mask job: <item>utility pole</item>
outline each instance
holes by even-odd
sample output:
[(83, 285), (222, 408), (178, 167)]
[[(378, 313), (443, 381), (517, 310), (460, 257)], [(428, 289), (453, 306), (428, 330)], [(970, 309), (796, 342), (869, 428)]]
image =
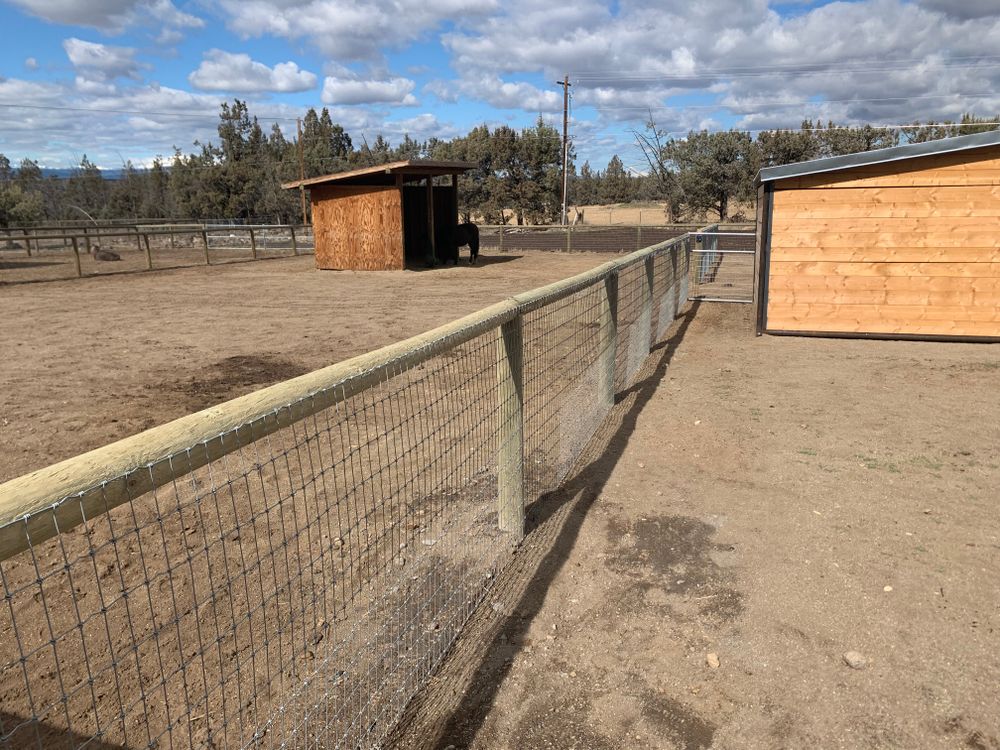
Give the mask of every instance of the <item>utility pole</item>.
[[(304, 180), (304, 157), (302, 139), (301, 118), (297, 118), (297, 139), (299, 163), (299, 173), (300, 181)], [(305, 190), (304, 186), (300, 184), (301, 211), (302, 213), (302, 224), (307, 226), (307, 216)]]
[(569, 82), (568, 73), (562, 81), (557, 81), (556, 85), (563, 86), (564, 98), (563, 125), (563, 144), (562, 205), (561, 224), (566, 225), (568, 221), (568, 207), (567, 203), (568, 195), (568, 120), (569, 88), (572, 84)]

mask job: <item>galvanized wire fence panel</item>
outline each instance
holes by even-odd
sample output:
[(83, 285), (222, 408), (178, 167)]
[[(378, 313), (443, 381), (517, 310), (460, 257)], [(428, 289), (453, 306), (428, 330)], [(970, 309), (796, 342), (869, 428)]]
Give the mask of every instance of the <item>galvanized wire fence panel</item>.
[[(67, 748), (98, 747), (376, 748), (456, 638), (523, 534), (523, 503), (565, 480), (612, 405), (615, 391), (627, 386), (679, 308), (688, 274), (686, 244), (683, 240), (635, 254), (549, 288), (523, 295), (413, 340), (222, 405), (171, 425), (0, 486), (0, 579), (4, 596), (0, 622), (0, 748)], [(184, 445), (143, 460), (145, 445)], [(31, 510), (10, 514), (12, 501)], [(213, 431), (224, 415), (231, 427)], [(106, 469), (101, 455), (122, 468)]]
[(675, 224), (658, 226), (603, 226), (479, 226), (481, 249), (492, 251), (517, 252), (536, 250), (623, 253), (631, 252), (670, 240), (697, 229), (696, 225)]
[(754, 291), (756, 237), (753, 232), (738, 232), (719, 231), (715, 232), (699, 232), (693, 236), (692, 256), (691, 293), (692, 299), (712, 301), (752, 302)]

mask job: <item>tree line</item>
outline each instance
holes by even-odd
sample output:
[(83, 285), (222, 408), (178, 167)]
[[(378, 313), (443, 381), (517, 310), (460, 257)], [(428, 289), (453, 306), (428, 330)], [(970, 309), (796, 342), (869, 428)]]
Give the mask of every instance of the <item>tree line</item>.
[[(381, 135), (358, 144), (342, 126), (333, 122), (327, 108), (306, 112), (300, 138), (288, 139), (276, 123), (266, 132), (243, 101), (221, 104), (216, 142), (195, 143), (192, 152), (176, 148), (170, 159), (156, 158), (147, 169), (125, 163), (115, 179), (109, 179), (85, 155), (68, 178), (47, 177), (36, 161), (25, 159), (16, 167), (0, 153), (0, 226), (18, 226), (89, 217), (99, 220), (232, 219), (245, 222), (292, 223), (302, 221), (298, 192), (281, 189), (281, 183), (311, 177), (399, 160), (422, 158), (467, 161), (477, 166), (459, 178), (459, 208), (464, 219), (495, 223), (542, 224), (560, 220), (562, 137), (539, 117), (532, 128), (478, 126), (462, 137), (416, 141), (406, 135), (395, 147)], [(759, 168), (836, 155), (995, 129), (995, 121), (966, 115), (959, 123), (920, 123), (901, 131), (803, 121), (799, 131), (763, 131), (754, 138), (744, 131), (692, 131), (684, 138), (670, 138), (652, 121), (634, 135), (644, 163), (628, 169), (617, 154), (599, 171), (585, 161), (577, 170), (572, 147), (570, 151), (570, 205), (656, 201), (666, 204), (665, 220), (678, 221), (711, 215), (723, 220), (740, 219), (754, 199), (754, 180)]]

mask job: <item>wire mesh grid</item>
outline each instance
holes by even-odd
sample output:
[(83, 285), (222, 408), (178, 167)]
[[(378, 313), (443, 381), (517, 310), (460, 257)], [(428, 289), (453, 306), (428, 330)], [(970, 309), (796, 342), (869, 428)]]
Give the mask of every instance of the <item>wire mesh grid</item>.
[(752, 301), (754, 289), (756, 235), (752, 232), (705, 232), (697, 234), (692, 251), (691, 293), (694, 298), (742, 302)]
[(492, 251), (517, 252), (542, 250), (580, 252), (625, 253), (664, 242), (698, 228), (694, 225), (626, 226), (551, 226), (480, 226), (480, 243), (483, 250)]
[(594, 285), (557, 302), (524, 315), (524, 474), (527, 497), (534, 497), (557, 486), (564, 478), (611, 407), (597, 399), (604, 334), (602, 330), (601, 308), (603, 301), (603, 285)]
[(174, 480), (0, 565), (5, 598), (0, 743), (4, 747), (86, 747), (88, 739), (125, 747), (368, 747), (377, 745), (473, 611), (510, 542), (497, 528), (495, 450), (496, 342), (485, 334), (297, 423), (189, 472), (199, 447), (171, 458)]
[[(359, 391), (338, 385), (261, 416), (242, 427), (100, 484), (20, 521), (28, 549), (0, 562), (4, 600), (0, 615), (0, 748), (377, 748), (480, 603), (520, 537), (501, 531), (508, 458), (523, 459), (523, 499), (536, 497), (565, 479), (611, 407), (615, 392), (627, 387), (686, 296), (688, 246), (683, 240), (653, 249), (537, 305), (518, 304), (514, 318), (482, 318), (481, 326), (439, 341), (438, 354), (390, 361)], [(107, 495), (116, 481), (139, 489), (121, 505)], [(31, 539), (46, 524), (57, 532), (51, 539)], [(83, 523), (60, 529), (60, 519), (77, 515)], [(515, 432), (505, 431), (513, 415), (524, 422)], [(514, 346), (516, 364), (501, 357)], [(513, 366), (513, 381), (499, 374)], [(510, 452), (512, 433), (521, 447)]]

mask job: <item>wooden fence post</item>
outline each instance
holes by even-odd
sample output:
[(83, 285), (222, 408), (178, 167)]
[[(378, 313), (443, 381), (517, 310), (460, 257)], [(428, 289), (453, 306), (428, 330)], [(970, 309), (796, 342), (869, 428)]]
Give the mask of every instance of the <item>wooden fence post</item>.
[(571, 240), (572, 231), (570, 226), (566, 225), (565, 229), (566, 231), (566, 252), (572, 252), (572, 238)]
[(28, 257), (32, 257), (31, 245), (29, 232), (27, 228), (24, 228), (23, 231), (25, 238), (25, 244), (27, 255)]
[(256, 260), (258, 256), (257, 253), (256, 239), (253, 227), (249, 227), (249, 231), (251, 247), (251, 256), (253, 260)]
[(211, 265), (209, 251), (209, 247), (207, 235), (207, 231), (201, 230), (200, 234), (202, 239), (205, 258), (206, 265)]
[(85, 225), (83, 228), (85, 242), (86, 252), (89, 256), (92, 252), (91, 241), (89, 234), (88, 229)]
[(82, 278), (82, 272), (77, 236), (72, 236), (72, 247), (74, 255), (74, 259), (76, 274), (78, 278)]
[(498, 405), (499, 418), (498, 433), (498, 522), (500, 530), (513, 534), (518, 540), (523, 539), (525, 522), (523, 440), (523, 354), (522, 317), (519, 313), (515, 318), (501, 325), (497, 333), (498, 347), (497, 351)]
[(636, 250), (642, 249), (642, 228), (641, 223), (637, 227), (637, 235)]
[(142, 237), (139, 230), (138, 225), (135, 228), (136, 235), (137, 251), (142, 252), (143, 249), (142, 244)]
[(615, 368), (618, 340), (618, 272), (610, 272), (604, 279), (604, 292), (601, 302), (599, 336), (599, 351), (602, 357), (599, 373), (598, 397), (600, 402), (609, 408), (614, 405), (615, 393)]
[(289, 225), (291, 237), (291, 243), (294, 255), (298, 256), (299, 254), (294, 225)]
[(499, 251), (502, 253), (504, 250), (504, 225), (499, 226)]
[(151, 251), (149, 235), (145, 233), (143, 235), (147, 269), (149, 270), (153, 270), (153, 267)]

